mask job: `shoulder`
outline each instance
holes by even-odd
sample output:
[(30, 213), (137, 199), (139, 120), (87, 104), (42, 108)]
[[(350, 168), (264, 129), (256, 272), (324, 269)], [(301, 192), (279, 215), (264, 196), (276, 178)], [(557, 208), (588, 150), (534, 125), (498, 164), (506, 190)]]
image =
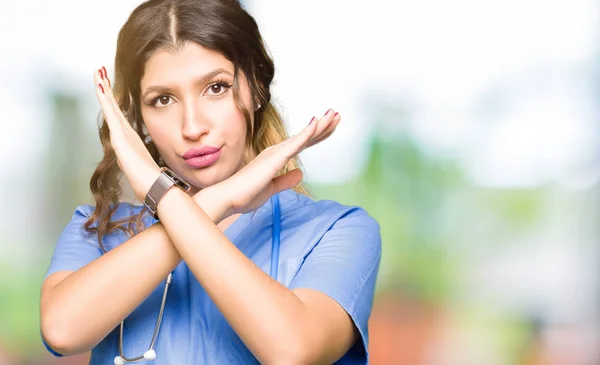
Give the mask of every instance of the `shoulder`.
[(314, 200), (307, 196), (293, 191), (286, 191), (280, 195), (282, 239), (286, 239), (294, 243), (288, 246), (290, 256), (306, 257), (318, 247), (325, 249), (337, 256), (353, 254), (361, 255), (361, 260), (372, 261), (376, 263), (381, 255), (381, 236), (379, 223), (361, 206), (345, 205), (333, 200)]
[[(115, 213), (111, 217), (111, 221), (115, 222), (121, 220), (137, 215), (143, 210), (143, 206), (138, 205), (134, 205), (130, 203), (125, 202), (121, 202), (116, 205)], [(86, 204), (77, 206), (70, 220), (80, 220), (84, 219), (86, 220), (92, 216), (96, 209), (96, 207), (90, 204)], [(111, 208), (115, 206), (115, 205), (111, 205)]]
[[(98, 239), (96, 235), (86, 230), (85, 227), (86, 222), (92, 217), (97, 207), (90, 204), (76, 206), (70, 221), (65, 228), (62, 236), (76, 234), (80, 237), (91, 243), (97, 244)], [(116, 206), (115, 210), (110, 219), (111, 222), (115, 223), (137, 215), (142, 212), (143, 207), (124, 202), (121, 202), (115, 205), (111, 205), (111, 208)], [(102, 237), (106, 247), (112, 247), (124, 240), (123, 231), (118, 228)], [(147, 213), (142, 220), (143, 224), (146, 228), (154, 223), (153, 218)], [(99, 223), (96, 219), (90, 226), (92, 228), (97, 228)]]
[(289, 225), (310, 225), (317, 226), (329, 229), (334, 227), (339, 228), (343, 226), (356, 225), (379, 235), (380, 227), (376, 219), (370, 215), (364, 208), (354, 205), (345, 205), (333, 200), (315, 200), (303, 194), (292, 191), (285, 191), (280, 196), (282, 221), (286, 220)]
[[(87, 204), (76, 207), (72, 215), (71, 219), (61, 233), (56, 243), (49, 268), (47, 272), (46, 277), (58, 271), (75, 271), (102, 255), (104, 249), (109, 250), (124, 241), (125, 237), (120, 229), (102, 237), (102, 245), (99, 244), (97, 235), (86, 230), (85, 227), (86, 222), (92, 217), (95, 210), (94, 206)], [(127, 203), (119, 203), (111, 220), (117, 220), (125, 218), (133, 214), (139, 213), (141, 208)], [(93, 222), (92, 226), (97, 226), (97, 222)]]

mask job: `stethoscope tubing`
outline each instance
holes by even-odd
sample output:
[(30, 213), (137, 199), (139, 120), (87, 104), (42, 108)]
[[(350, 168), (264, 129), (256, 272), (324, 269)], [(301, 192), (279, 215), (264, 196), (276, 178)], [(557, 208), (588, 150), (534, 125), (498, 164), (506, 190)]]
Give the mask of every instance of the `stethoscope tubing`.
[[(119, 341), (119, 355), (115, 358), (114, 363), (118, 365), (128, 363), (132, 363), (141, 361), (145, 359), (154, 359), (156, 355), (154, 348), (158, 335), (162, 321), (167, 299), (168, 289), (171, 284), (173, 272), (168, 275), (166, 280), (160, 307), (159, 313), (149, 349), (142, 355), (132, 358), (125, 357), (123, 351), (123, 341), (124, 321), (120, 322)], [(279, 255), (280, 247), (281, 223), (279, 196), (276, 194), (270, 198), (272, 206), (272, 244), (271, 249), (270, 276), (276, 280), (278, 276)]]

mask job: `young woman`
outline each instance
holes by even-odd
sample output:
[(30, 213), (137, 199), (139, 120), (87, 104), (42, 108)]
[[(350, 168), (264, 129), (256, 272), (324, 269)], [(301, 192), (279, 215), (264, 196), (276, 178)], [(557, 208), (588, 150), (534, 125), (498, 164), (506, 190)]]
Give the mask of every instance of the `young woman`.
[[(271, 103), (270, 89), (275, 66), (267, 53), (255, 21), (235, 0), (150, 0), (135, 9), (119, 33), (114, 80), (110, 80), (104, 66), (94, 73), (94, 84), (103, 115), (100, 136), (105, 155), (90, 180), (96, 205), (79, 206), (58, 240), (41, 293), (41, 332), (48, 350), (59, 357), (91, 351), (91, 365), (151, 360), (156, 364), (366, 364), (368, 360), (368, 323), (381, 254), (379, 224), (361, 208), (310, 199), (301, 183), (302, 177), (295, 155), (329, 137), (340, 121), (340, 114), (331, 109), (319, 118), (313, 118), (301, 132), (288, 139), (281, 118)], [(121, 202), (120, 177), (124, 175), (142, 205)]]

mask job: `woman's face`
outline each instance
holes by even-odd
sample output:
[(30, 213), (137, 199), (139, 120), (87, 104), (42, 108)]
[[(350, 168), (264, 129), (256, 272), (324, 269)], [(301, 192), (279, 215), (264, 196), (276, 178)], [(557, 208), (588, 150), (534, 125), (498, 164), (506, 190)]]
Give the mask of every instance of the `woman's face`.
[[(166, 165), (191, 184), (194, 192), (217, 183), (226, 179), (243, 167), (245, 154), (246, 124), (242, 113), (236, 106), (233, 96), (234, 67), (232, 63), (219, 53), (204, 48), (192, 42), (188, 42), (179, 52), (157, 50), (146, 63), (144, 75), (141, 81), (141, 108), (143, 120), (151, 137)], [(238, 80), (243, 101), (253, 118), (253, 104), (247, 81), (241, 71)]]

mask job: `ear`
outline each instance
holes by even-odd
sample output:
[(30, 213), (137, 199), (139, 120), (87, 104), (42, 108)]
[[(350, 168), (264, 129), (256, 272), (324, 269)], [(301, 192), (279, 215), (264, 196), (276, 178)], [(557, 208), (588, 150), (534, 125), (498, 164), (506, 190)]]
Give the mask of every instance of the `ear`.
[(261, 109), (262, 105), (259, 98), (256, 95), (253, 99), (254, 111), (256, 112)]

